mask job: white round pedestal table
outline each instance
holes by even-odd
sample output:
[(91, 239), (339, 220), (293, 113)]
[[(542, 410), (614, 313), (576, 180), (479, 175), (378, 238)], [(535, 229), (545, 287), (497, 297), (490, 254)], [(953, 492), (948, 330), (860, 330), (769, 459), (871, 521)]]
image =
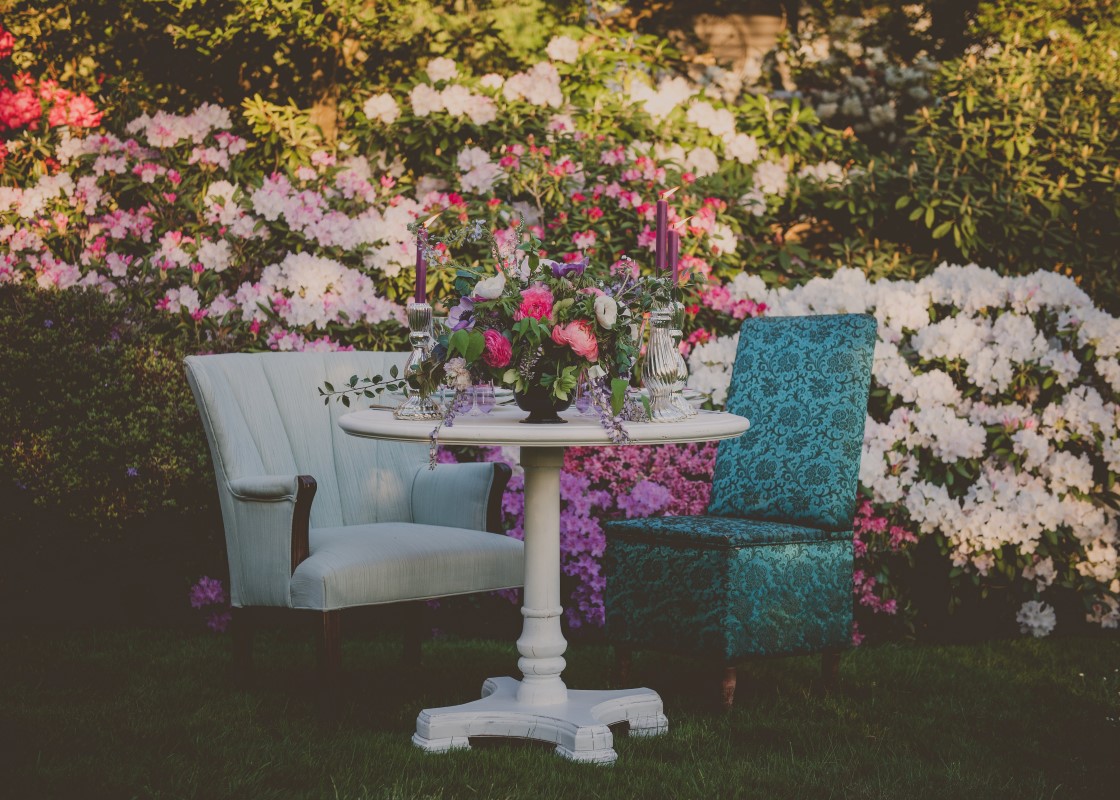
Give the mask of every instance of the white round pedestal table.
[[(668, 725), (658, 693), (646, 688), (619, 690), (569, 690), (561, 678), (567, 643), (561, 631), (560, 576), (560, 474), (566, 446), (606, 446), (612, 444), (596, 417), (564, 412), (565, 424), (521, 424), (526, 412), (511, 408), (497, 408), (490, 415), (457, 417), (452, 427), (441, 426), (437, 440), (445, 445), (519, 446), (524, 470), (525, 520), (525, 573), (522, 633), (517, 643), (521, 681), (508, 677), (489, 678), (483, 683), (481, 699), (458, 706), (426, 709), (419, 714), (413, 743), (431, 753), (469, 747), (470, 736), (522, 737), (556, 743), (556, 753), (576, 761), (612, 763), (616, 758), (609, 725), (628, 721), (631, 735), (644, 736), (666, 733)], [(674, 423), (625, 423), (632, 444), (684, 443), (734, 438), (744, 433), (751, 423), (745, 418), (728, 413), (700, 411), (696, 416)], [(359, 437), (410, 442), (428, 442), (436, 422), (396, 420), (391, 411), (370, 409), (341, 416), (338, 424), (346, 433)]]

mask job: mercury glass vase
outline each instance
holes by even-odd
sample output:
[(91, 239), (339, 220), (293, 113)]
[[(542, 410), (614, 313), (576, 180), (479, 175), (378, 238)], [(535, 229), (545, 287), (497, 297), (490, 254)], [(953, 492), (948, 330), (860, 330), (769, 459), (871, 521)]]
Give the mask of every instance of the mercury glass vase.
[(673, 403), (673, 387), (679, 380), (679, 351), (674, 343), (672, 312), (671, 308), (659, 308), (650, 313), (650, 334), (643, 371), (643, 382), (649, 394), (650, 418), (652, 422), (673, 422), (685, 419), (688, 415)]
[(407, 315), (410, 332), (409, 339), (412, 349), (404, 369), (406, 400), (394, 410), (394, 414), (398, 419), (409, 420), (425, 420), (442, 419), (444, 409), (434, 395), (414, 388), (424, 382), (416, 379), (430, 367), (429, 362), (434, 344), (432, 306), (425, 302), (410, 302), (407, 307)]

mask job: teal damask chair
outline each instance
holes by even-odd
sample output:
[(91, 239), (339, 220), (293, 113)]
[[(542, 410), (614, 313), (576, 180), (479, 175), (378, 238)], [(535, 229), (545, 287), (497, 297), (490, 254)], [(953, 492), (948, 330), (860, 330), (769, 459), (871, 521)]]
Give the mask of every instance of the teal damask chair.
[(850, 645), (852, 626), (853, 521), (876, 329), (874, 317), (853, 314), (748, 319), (742, 326), (726, 409), (751, 419), (752, 427), (743, 437), (719, 443), (708, 515), (621, 520), (607, 524), (605, 605), (608, 637), (618, 648), (621, 669), (625, 670), (630, 647), (662, 648), (721, 660), (725, 664), (723, 699), (726, 707), (733, 703), (736, 663), (747, 657), (822, 652), (826, 683), (837, 679), (840, 650)]
[[(253, 630), (267, 608), (299, 611), (318, 620), (319, 664), (328, 698), (341, 668), (340, 611), (353, 607), (413, 601), (523, 586), (523, 543), (499, 533), (501, 496), (510, 474), (508, 466), (487, 463), (443, 465), (429, 471), (427, 446), (357, 439), (340, 431), (337, 416), (349, 410), (334, 402), (325, 406), (316, 389), (324, 382), (389, 373), (390, 366), (402, 366), (406, 354), (365, 352), (228, 354), (188, 357), (186, 373), (196, 399), (212, 454), (226, 537), (233, 619), (235, 669), (243, 678), (250, 667)], [(405, 644), (418, 660), (419, 638)]]

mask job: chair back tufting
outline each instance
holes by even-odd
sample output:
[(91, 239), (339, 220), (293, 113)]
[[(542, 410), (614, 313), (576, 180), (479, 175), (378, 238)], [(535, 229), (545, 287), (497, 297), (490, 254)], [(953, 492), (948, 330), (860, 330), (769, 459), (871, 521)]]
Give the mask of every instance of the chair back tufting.
[(793, 317), (760, 317), (746, 320), (742, 325), (726, 409), (751, 419), (751, 429), (748, 435), (719, 443), (708, 514), (799, 524), (837, 533), (851, 532), (877, 327), (874, 317), (862, 314)]
[(372, 352), (305, 352), (297, 353), (240, 353), (187, 357), (186, 372), (201, 413), (212, 455), (229, 537), (227, 508), (231, 500), (228, 482), (242, 477), (311, 475), (318, 482), (309, 524), (314, 528), (392, 521), (411, 521), (410, 492), (415, 471), (427, 461), (427, 448), (422, 445), (357, 439), (344, 433), (337, 425), (339, 415), (365, 407), (368, 403), (358, 399), (349, 409), (332, 400), (326, 407), (316, 388), (328, 380), (338, 388), (356, 374), (360, 378), (387, 375), (392, 364), (402, 368), (407, 354)]

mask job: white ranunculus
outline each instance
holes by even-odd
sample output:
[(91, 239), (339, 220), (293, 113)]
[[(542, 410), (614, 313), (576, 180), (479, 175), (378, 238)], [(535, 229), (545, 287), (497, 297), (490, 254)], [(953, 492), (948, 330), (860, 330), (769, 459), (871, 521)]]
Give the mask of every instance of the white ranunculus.
[(506, 279), (504, 273), (499, 273), (489, 278), (485, 279), (479, 281), (472, 292), (473, 296), (488, 300), (497, 299), (504, 291)]
[(598, 295), (594, 301), (594, 309), (597, 321), (605, 329), (611, 329), (614, 325), (617, 319), (617, 304), (614, 299), (606, 295)]

